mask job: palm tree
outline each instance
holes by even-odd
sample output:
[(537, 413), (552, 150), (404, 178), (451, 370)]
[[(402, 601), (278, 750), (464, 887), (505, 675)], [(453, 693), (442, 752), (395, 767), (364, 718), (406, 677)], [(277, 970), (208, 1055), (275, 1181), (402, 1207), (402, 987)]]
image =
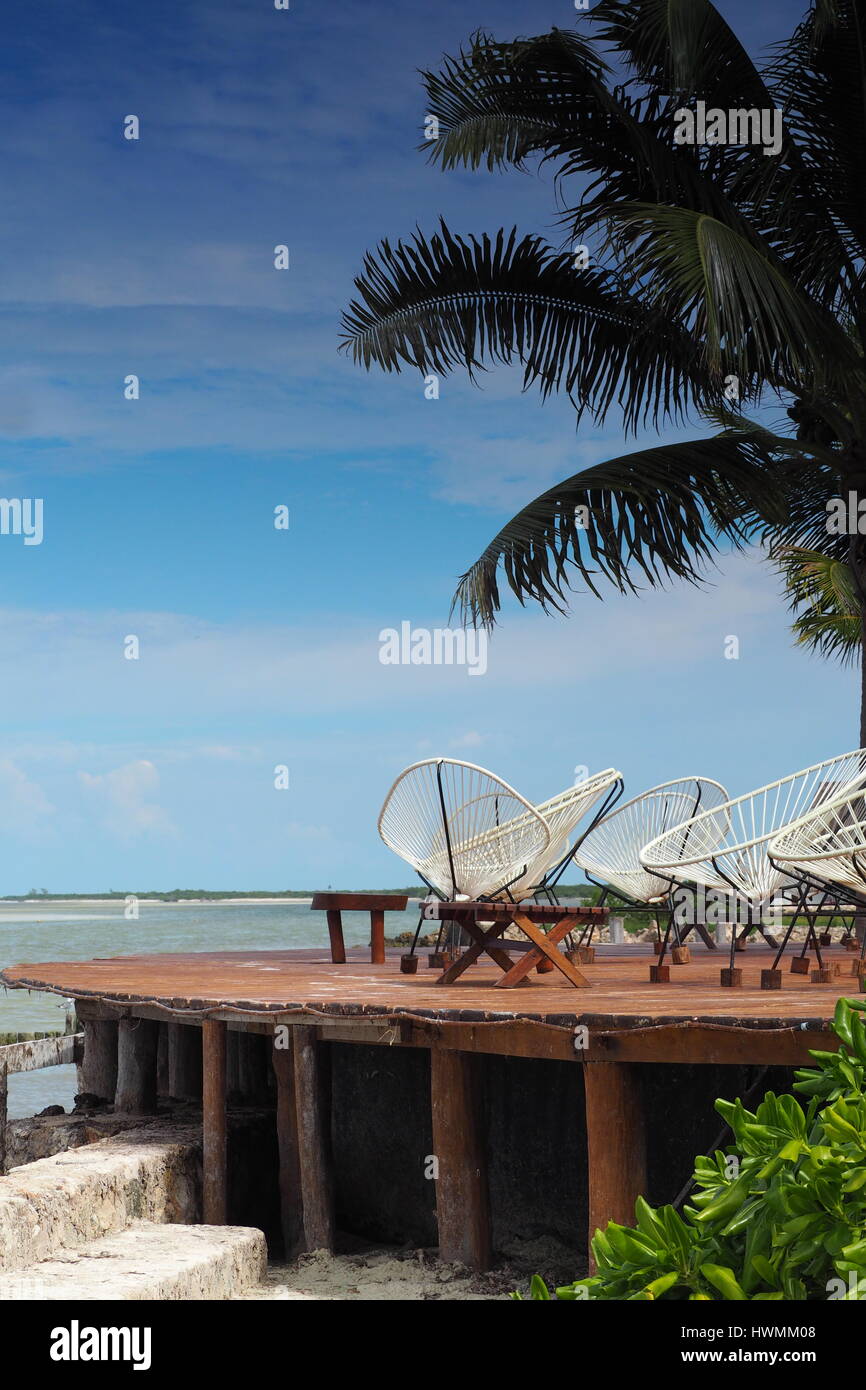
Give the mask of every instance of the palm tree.
[[(563, 243), (510, 231), (468, 238), (440, 229), (368, 252), (344, 324), (343, 345), (363, 366), (441, 374), (461, 368), (472, 377), (494, 363), (520, 363), (526, 387), (567, 394), (578, 415), (600, 423), (616, 410), (626, 433), (702, 420), (709, 432), (697, 441), (659, 443), (587, 468), (538, 496), (505, 525), (461, 579), (454, 601), (464, 621), (493, 625), (500, 605), (499, 571), (518, 599), (561, 611), (575, 586), (597, 595), (605, 581), (624, 593), (678, 579), (699, 584), (717, 553), (757, 541), (778, 557), (799, 547), (845, 567), (854, 593), (862, 676), (861, 745), (866, 736), (866, 535), (828, 529), (828, 502), (835, 497), (866, 497), (866, 282), (866, 22), (857, 0), (814, 0), (801, 23), (759, 68), (709, 0), (601, 0), (588, 15), (595, 41), (563, 30), (504, 43), (480, 32), (438, 72), (424, 73), (429, 112), (440, 126), (429, 156), (444, 168), (525, 168), (531, 160), (553, 162)], [(724, 112), (785, 110), (780, 152), (768, 155), (760, 144), (676, 144), (677, 113), (701, 103)], [(816, 597), (793, 590), (795, 607)]]

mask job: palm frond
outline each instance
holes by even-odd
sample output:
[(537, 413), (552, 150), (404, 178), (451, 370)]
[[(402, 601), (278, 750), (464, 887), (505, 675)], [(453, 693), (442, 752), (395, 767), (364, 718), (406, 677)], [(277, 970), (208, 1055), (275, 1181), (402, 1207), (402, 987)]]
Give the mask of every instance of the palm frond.
[(365, 258), (363, 275), (355, 281), (359, 296), (344, 315), (342, 347), (368, 368), (372, 363), (392, 372), (407, 366), (424, 373), (445, 374), (459, 365), (473, 375), (490, 363), (521, 363), (525, 385), (538, 384), (543, 395), (564, 389), (578, 408), (601, 420), (615, 401), (622, 409), (626, 429), (648, 420), (680, 419), (694, 400), (721, 397), (722, 385), (701, 362), (698, 343), (665, 312), (654, 311), (641, 293), (629, 293), (610, 271), (591, 268), (575, 270), (573, 257), (553, 252), (539, 237), (500, 232), (495, 239), (454, 236), (443, 223), (440, 234), (427, 240), (419, 233), (410, 243), (383, 244)]
[(591, 11), (592, 22), (600, 26), (600, 38), (615, 45), (619, 53), (640, 82), (660, 92), (684, 94), (726, 106), (769, 104), (766, 85), (756, 66), (724, 18), (709, 0), (600, 0)]
[(519, 601), (536, 600), (543, 608), (564, 611), (567, 593), (578, 582), (599, 598), (599, 581), (608, 583), (621, 592), (637, 591), (643, 583), (653, 588), (673, 578), (699, 584), (713, 555), (724, 541), (738, 547), (761, 526), (782, 530), (790, 517), (791, 490), (797, 485), (793, 474), (778, 469), (765, 437), (732, 431), (704, 439), (648, 448), (592, 466), (549, 489), (511, 519), (460, 581), (453, 604), (466, 622), (491, 626), (501, 605), (497, 578), (500, 567)]
[(634, 281), (648, 286), (654, 303), (702, 339), (709, 370), (731, 372), (750, 384), (758, 379), (777, 389), (801, 390), (803, 382), (813, 382), (817, 391), (829, 383), (841, 392), (862, 370), (862, 362), (843, 329), (795, 286), (782, 267), (759, 243), (711, 217), (688, 209), (647, 204), (616, 204), (608, 208), (609, 242), (621, 261), (629, 263)]
[(529, 154), (566, 149), (589, 119), (606, 125), (604, 110), (606, 64), (579, 35), (554, 28), (549, 34), (502, 44), (481, 31), (472, 36), (471, 44), (456, 57), (446, 57), (440, 72), (426, 71), (422, 74), (428, 97), (428, 111), (440, 124), (437, 139), (424, 145), (433, 161), (448, 169), (460, 166), (476, 168), (484, 164), (491, 170), (510, 164), (522, 168)]
[(816, 550), (788, 545), (775, 550), (773, 557), (783, 578), (789, 601), (789, 609), (795, 616), (792, 627), (797, 643), (825, 657), (834, 657), (849, 665), (859, 658), (861, 647), (861, 607), (852, 570), (848, 562)]

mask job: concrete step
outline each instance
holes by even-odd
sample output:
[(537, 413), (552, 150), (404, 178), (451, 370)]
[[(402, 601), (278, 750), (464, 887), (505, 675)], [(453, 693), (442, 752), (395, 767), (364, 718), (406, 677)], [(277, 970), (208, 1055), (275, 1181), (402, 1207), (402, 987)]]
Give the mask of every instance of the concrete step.
[(198, 1219), (200, 1182), (200, 1132), (195, 1125), (133, 1131), (17, 1167), (8, 1176), (0, 1176), (0, 1272), (22, 1271), (63, 1251), (70, 1251), (128, 1227), (134, 1220), (161, 1223), (192, 1223)]
[(0, 1274), (0, 1300), (54, 1301), (223, 1300), (238, 1297), (263, 1283), (266, 1271), (266, 1247), (263, 1233), (255, 1228), (151, 1223), (138, 1221), (123, 1230), (58, 1253), (17, 1271)]

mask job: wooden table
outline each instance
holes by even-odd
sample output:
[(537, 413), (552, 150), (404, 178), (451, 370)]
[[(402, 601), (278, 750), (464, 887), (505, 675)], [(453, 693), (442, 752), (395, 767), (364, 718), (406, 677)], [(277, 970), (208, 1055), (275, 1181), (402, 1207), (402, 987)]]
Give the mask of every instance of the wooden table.
[[(436, 918), (457, 921), (472, 939), (472, 943), (458, 959), (450, 963), (435, 982), (440, 985), (451, 985), (486, 951), (504, 973), (494, 987), (509, 988), (530, 983), (527, 978), (532, 969), (544, 963), (560, 971), (575, 989), (592, 988), (590, 982), (557, 947), (562, 939), (577, 927), (593, 922), (600, 924), (607, 920), (608, 910), (602, 907), (578, 907), (532, 903), (442, 902), (431, 906)], [(513, 963), (508, 953), (509, 944), (501, 941), (502, 934), (511, 925), (517, 927), (528, 940), (528, 949), (523, 949), (523, 943), (514, 943), (522, 958)], [(546, 933), (540, 928), (546, 923), (552, 924)]]
[(327, 891), (314, 893), (310, 910), (321, 910), (326, 912), (329, 933), (332, 963), (346, 964), (346, 956), (341, 911), (369, 911), (371, 923), (371, 964), (382, 964), (385, 960), (384, 925), (384, 912), (389, 911), (405, 911), (408, 901), (408, 895), (336, 892)]

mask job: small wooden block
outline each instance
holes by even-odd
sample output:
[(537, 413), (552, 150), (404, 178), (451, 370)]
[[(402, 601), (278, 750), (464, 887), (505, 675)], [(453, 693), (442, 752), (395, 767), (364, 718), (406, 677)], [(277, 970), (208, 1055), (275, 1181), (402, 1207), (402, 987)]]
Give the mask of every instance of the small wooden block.
[(853, 976), (858, 978), (862, 972), (862, 964), (859, 958), (850, 963), (850, 974)]
[(819, 936), (819, 941), (822, 946), (827, 946), (832, 945), (832, 936), (829, 931), (825, 931)]
[(720, 984), (724, 987), (739, 987), (742, 983), (742, 970), (738, 968), (723, 968), (720, 973)]
[(781, 990), (782, 986), (782, 971), (778, 969), (768, 969), (761, 970), (761, 990)]
[(537, 973), (543, 974), (552, 972), (555, 968), (554, 964), (550, 961), (546, 959), (540, 959), (536, 966)]
[(670, 967), (663, 965), (650, 965), (649, 975), (651, 983), (668, 983), (670, 980)]
[(810, 978), (813, 983), (830, 983), (833, 978), (832, 970), (827, 967), (814, 969), (810, 973)]
[(661, 954), (662, 946), (662, 942), (656, 938), (653, 943), (653, 953), (657, 956)]
[(594, 964), (596, 952), (594, 947), (586, 946), (577, 946), (577, 963), (582, 964)]
[[(746, 951), (747, 943), (748, 938), (744, 936), (737, 936), (735, 943), (735, 951)], [(733, 926), (731, 929), (736, 930)]]
[(443, 953), (433, 951), (428, 954), (427, 962), (429, 968), (440, 970), (445, 969), (445, 957)]
[(791, 958), (790, 967), (791, 973), (802, 975), (806, 975), (810, 973), (811, 965), (808, 956), (797, 956)]
[(849, 936), (845, 940), (845, 949), (850, 952), (859, 951), (862, 944), (854, 937)]
[(417, 973), (419, 959), (417, 955), (403, 954), (400, 960), (400, 972), (406, 974), (413, 974)]
[(674, 946), (671, 951), (671, 957), (673, 965), (685, 965), (690, 963), (690, 954), (688, 946)]
[(831, 973), (831, 977), (835, 979), (839, 978), (842, 974), (841, 964), (835, 961), (827, 965)]

